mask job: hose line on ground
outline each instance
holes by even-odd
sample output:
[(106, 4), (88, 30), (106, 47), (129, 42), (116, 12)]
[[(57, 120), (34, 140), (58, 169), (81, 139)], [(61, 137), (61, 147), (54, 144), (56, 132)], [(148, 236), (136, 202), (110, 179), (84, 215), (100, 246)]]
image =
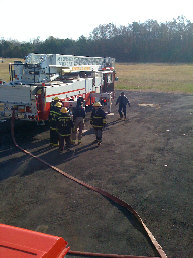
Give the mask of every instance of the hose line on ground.
[[(147, 227), (141, 218), (135, 210), (128, 204), (122, 200), (115, 196), (99, 188), (95, 187), (92, 186), (76, 178), (56, 167), (52, 165), (28, 151), (24, 149), (18, 145), (15, 139), (14, 130), (15, 111), (14, 109), (12, 113), (11, 126), (11, 134), (14, 145), (18, 148), (23, 152), (38, 160), (50, 168), (63, 175), (69, 179), (85, 187), (90, 190), (94, 191), (104, 196), (115, 203), (122, 207), (126, 208), (137, 220), (143, 228), (153, 245), (161, 258), (167, 258), (167, 256), (151, 232)], [(107, 257), (126, 258), (147, 258), (149, 257), (141, 256), (124, 255), (112, 254), (91, 253), (87, 252), (75, 251), (69, 250), (67, 254), (71, 254), (90, 257), (92, 256), (95, 257)], [(159, 258), (157, 257), (150, 257), (153, 258)]]

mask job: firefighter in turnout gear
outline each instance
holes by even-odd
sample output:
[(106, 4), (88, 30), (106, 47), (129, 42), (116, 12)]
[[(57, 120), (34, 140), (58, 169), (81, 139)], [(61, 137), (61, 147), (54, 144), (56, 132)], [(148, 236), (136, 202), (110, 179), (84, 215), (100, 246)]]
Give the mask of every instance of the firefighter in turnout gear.
[(62, 104), (62, 103), (59, 98), (60, 97), (55, 96), (57, 97), (53, 97), (52, 100), (51, 104), (50, 105), (50, 110), (55, 107), (56, 103), (58, 103), (58, 102)]
[(60, 102), (55, 102), (55, 104), (52, 104), (50, 108), (49, 120), (50, 126), (50, 145), (53, 146), (58, 146), (58, 142), (59, 138), (58, 140), (57, 125), (57, 121), (60, 114), (60, 110), (62, 106), (62, 103)]
[(116, 102), (116, 106), (119, 102), (119, 110), (118, 110), (120, 117), (121, 120), (123, 117), (122, 110), (124, 114), (124, 121), (126, 118), (126, 105), (128, 104), (130, 108), (130, 103), (128, 99), (124, 94), (124, 92), (122, 92), (120, 96), (118, 98)]
[(95, 142), (99, 145), (102, 143), (102, 131), (104, 127), (106, 124), (106, 115), (104, 111), (102, 110), (100, 102), (97, 102), (93, 104), (94, 109), (93, 110), (91, 114), (90, 124), (93, 126), (95, 132), (96, 138)]
[(68, 109), (64, 107), (62, 107), (60, 111), (60, 114), (57, 121), (57, 130), (59, 137), (59, 150), (62, 151), (64, 150), (64, 139), (66, 143), (66, 147), (68, 151), (71, 145), (71, 141), (70, 136), (71, 138), (71, 132), (73, 127), (73, 123), (71, 115), (69, 113)]
[(82, 134), (83, 128), (84, 130), (84, 125), (85, 111), (83, 107), (82, 103), (77, 101), (77, 105), (75, 109), (73, 111), (73, 118), (74, 126), (72, 132), (72, 144), (75, 144), (76, 139), (77, 129), (79, 130), (78, 135), (78, 144), (82, 143), (81, 142)]

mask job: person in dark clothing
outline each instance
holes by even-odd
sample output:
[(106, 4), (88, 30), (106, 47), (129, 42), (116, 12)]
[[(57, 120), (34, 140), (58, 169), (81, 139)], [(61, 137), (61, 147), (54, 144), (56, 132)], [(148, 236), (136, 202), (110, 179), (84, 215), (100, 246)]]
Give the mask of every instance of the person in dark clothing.
[(78, 144), (82, 143), (81, 142), (82, 134), (83, 128), (84, 130), (84, 125), (85, 111), (80, 101), (80, 103), (77, 102), (77, 105), (75, 109), (73, 109), (73, 118), (74, 126), (72, 132), (72, 144), (75, 144), (76, 139), (77, 129), (79, 130), (78, 137)]
[(50, 104), (50, 110), (54, 109), (57, 103), (60, 103), (62, 107), (62, 103), (60, 99), (58, 98), (60, 97), (55, 96), (57, 97), (52, 98), (52, 102)]
[(84, 104), (84, 100), (83, 97), (79, 97), (77, 100), (77, 105), (83, 105)]
[(56, 102), (55, 105), (53, 103), (50, 107), (49, 121), (50, 127), (50, 145), (53, 146), (58, 146), (58, 141), (59, 139), (57, 131), (57, 121), (60, 114), (60, 110), (62, 106), (62, 103), (58, 102)]
[(54, 107), (56, 103), (60, 101), (60, 100), (57, 96), (52, 98), (52, 102), (50, 104), (50, 108)]
[(123, 117), (122, 110), (124, 114), (124, 119), (126, 119), (126, 105), (128, 104), (130, 108), (130, 103), (128, 99), (124, 94), (124, 92), (122, 92), (120, 96), (118, 98), (116, 102), (116, 106), (119, 102), (119, 108), (118, 110), (120, 117), (121, 120)]
[(93, 126), (95, 132), (96, 138), (95, 142), (99, 145), (102, 143), (102, 131), (104, 127), (106, 124), (106, 115), (104, 111), (102, 110), (100, 102), (95, 102), (93, 106), (94, 108), (91, 114), (90, 124)]
[(71, 145), (71, 141), (70, 139), (71, 135), (71, 131), (73, 127), (73, 123), (72, 118), (69, 113), (67, 108), (63, 107), (62, 106), (60, 114), (57, 121), (57, 130), (59, 137), (59, 150), (62, 151), (64, 150), (64, 139), (66, 143), (66, 147), (69, 151), (69, 149)]

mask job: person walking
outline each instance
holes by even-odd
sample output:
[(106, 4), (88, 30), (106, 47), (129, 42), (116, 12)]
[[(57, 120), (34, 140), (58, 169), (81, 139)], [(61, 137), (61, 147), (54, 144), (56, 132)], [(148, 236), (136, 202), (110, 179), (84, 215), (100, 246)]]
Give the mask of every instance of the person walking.
[(77, 130), (77, 128), (79, 132), (78, 133), (78, 144), (81, 144), (82, 134), (83, 128), (84, 130), (84, 125), (85, 111), (81, 102), (77, 102), (76, 108), (73, 111), (73, 118), (74, 126), (72, 130), (72, 144), (75, 144), (76, 140)]
[(78, 97), (77, 101), (77, 105), (83, 105), (84, 103), (84, 101), (83, 97)]
[(69, 150), (69, 149), (71, 145), (71, 141), (70, 136), (71, 138), (71, 132), (73, 127), (73, 123), (71, 115), (70, 115), (68, 110), (66, 107), (62, 107), (60, 111), (60, 114), (57, 121), (57, 130), (59, 137), (59, 150), (62, 151), (64, 150), (64, 139), (65, 141), (67, 150)]
[(50, 104), (50, 109), (52, 109), (58, 101), (59, 103), (60, 101), (59, 97), (55, 96), (57, 97), (53, 97), (52, 100), (52, 102)]
[(124, 114), (124, 121), (126, 118), (126, 105), (128, 104), (130, 108), (130, 103), (128, 99), (124, 94), (124, 92), (122, 92), (120, 96), (118, 98), (116, 102), (116, 106), (119, 102), (119, 108), (118, 110), (120, 117), (121, 120), (123, 117), (122, 110)]
[(53, 146), (58, 146), (58, 139), (59, 141), (57, 130), (57, 121), (60, 114), (60, 110), (62, 106), (62, 103), (60, 102), (55, 102), (56, 103), (54, 105), (54, 100), (52, 104), (50, 107), (49, 121), (50, 127), (50, 145)]
[(96, 140), (94, 142), (98, 143), (99, 146), (102, 142), (102, 133), (103, 129), (106, 124), (106, 115), (103, 109), (101, 108), (102, 106), (100, 102), (97, 102), (93, 104), (94, 109), (93, 109), (91, 114), (90, 123), (93, 127), (95, 132)]

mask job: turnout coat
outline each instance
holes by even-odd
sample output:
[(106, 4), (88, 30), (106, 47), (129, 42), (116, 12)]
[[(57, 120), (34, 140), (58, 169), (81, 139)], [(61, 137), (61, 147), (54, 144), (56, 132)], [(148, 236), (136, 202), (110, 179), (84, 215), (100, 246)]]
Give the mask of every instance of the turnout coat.
[(71, 114), (65, 113), (60, 113), (60, 114), (57, 121), (57, 130), (60, 136), (69, 136), (71, 135), (71, 131), (73, 127), (73, 123), (72, 118), (70, 115)]
[(92, 114), (91, 112), (91, 117), (90, 124), (95, 128), (103, 128), (106, 124), (106, 115), (104, 111), (100, 108), (97, 110), (93, 109)]
[(50, 129), (55, 130), (57, 129), (57, 124), (58, 118), (60, 115), (60, 108), (56, 107), (57, 106), (52, 105), (50, 109), (49, 119)]

